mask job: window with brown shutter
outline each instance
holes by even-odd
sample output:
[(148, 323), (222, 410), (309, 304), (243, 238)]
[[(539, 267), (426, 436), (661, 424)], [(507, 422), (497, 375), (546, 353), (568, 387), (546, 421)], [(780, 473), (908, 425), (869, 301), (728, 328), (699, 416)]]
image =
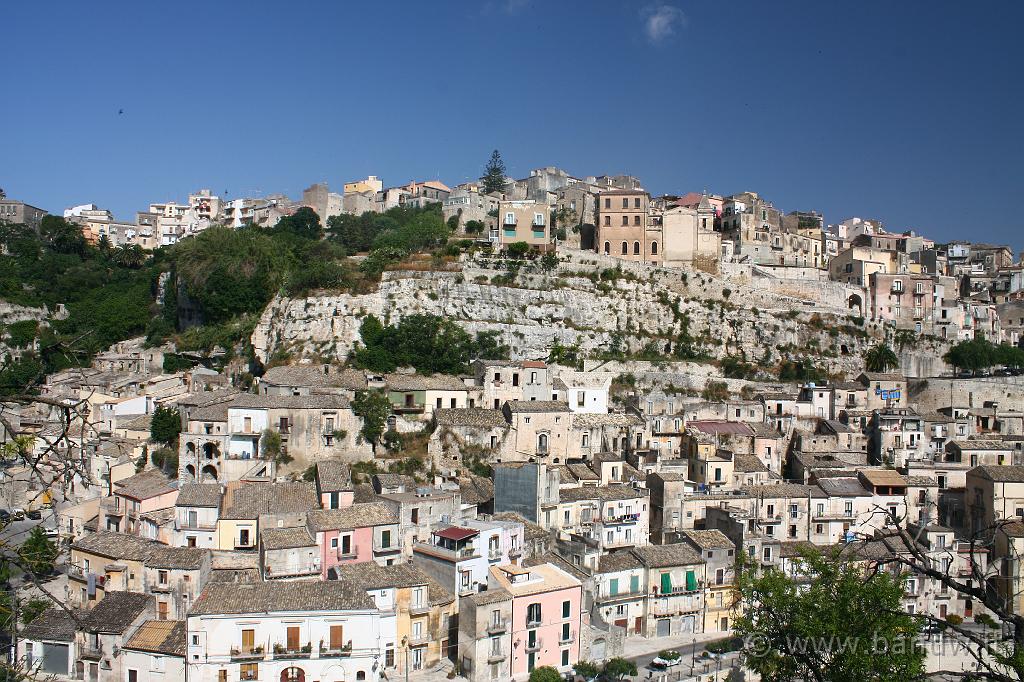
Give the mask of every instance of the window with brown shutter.
[(296, 651), (300, 648), (299, 639), (299, 627), (295, 626), (291, 626), (287, 628), (287, 649), (290, 651)]
[(245, 653), (252, 653), (254, 646), (254, 629), (244, 629), (242, 632), (242, 651)]
[(330, 625), (330, 649), (335, 651), (340, 650), (343, 646), (343, 626), (339, 625)]

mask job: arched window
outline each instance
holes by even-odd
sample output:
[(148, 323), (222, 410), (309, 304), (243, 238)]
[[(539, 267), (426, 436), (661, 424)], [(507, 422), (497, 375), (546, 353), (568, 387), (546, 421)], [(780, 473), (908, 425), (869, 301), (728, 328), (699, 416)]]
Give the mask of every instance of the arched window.
[(640, 244), (639, 240), (634, 242), (633, 253), (635, 255), (640, 255)]
[(538, 454), (546, 454), (548, 449), (548, 435), (545, 433), (539, 433), (537, 440), (537, 448)]
[(610, 254), (610, 243), (606, 241), (604, 244), (604, 253), (606, 254)]
[(582, 439), (581, 446), (584, 447), (588, 447), (589, 443), (589, 434), (587, 433), (583, 433), (582, 435)]
[(628, 243), (624, 241), (623, 240), (621, 247), (621, 254), (623, 255), (627, 255), (628, 253)]
[(651, 254), (653, 255), (657, 255), (658, 253), (658, 245), (656, 241), (652, 241), (654, 242), (651, 242)]

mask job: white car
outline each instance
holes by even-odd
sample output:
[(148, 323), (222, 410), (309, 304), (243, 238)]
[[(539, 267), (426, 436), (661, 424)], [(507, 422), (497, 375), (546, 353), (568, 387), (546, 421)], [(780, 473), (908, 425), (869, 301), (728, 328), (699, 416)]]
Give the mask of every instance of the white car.
[(660, 670), (665, 670), (677, 665), (680, 664), (681, 658), (679, 657), (667, 659), (658, 656), (651, 661), (651, 667)]
[(45, 528), (44, 533), (47, 538), (57, 538), (60, 534), (58, 530), (54, 528)]

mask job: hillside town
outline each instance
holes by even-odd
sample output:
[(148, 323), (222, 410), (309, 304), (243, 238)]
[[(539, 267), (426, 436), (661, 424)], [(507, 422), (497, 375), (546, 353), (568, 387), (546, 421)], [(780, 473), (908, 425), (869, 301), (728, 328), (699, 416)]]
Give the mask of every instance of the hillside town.
[[(736, 627), (748, 609), (738, 576), (776, 571), (798, 580), (812, 550), (832, 552), (860, 570), (892, 573), (901, 581), (903, 612), (971, 635), (1024, 617), (1024, 408), (1024, 338), (1024, 264), (1009, 246), (966, 241), (937, 242), (914, 229), (893, 229), (877, 219), (853, 217), (831, 224), (811, 206), (785, 211), (757, 192), (651, 195), (633, 175), (577, 177), (550, 166), (518, 179), (493, 174), (452, 187), (434, 179), (387, 187), (376, 175), (344, 183), (341, 193), (314, 183), (296, 200), (280, 194), (244, 199), (200, 189), (182, 202), (159, 200), (125, 221), (95, 204), (43, 208), (0, 196), (0, 222), (35, 230), (55, 216), (74, 228), (88, 248), (153, 258), (218, 231), (268, 231), (300, 215), (314, 215), (323, 234), (355, 217), (412, 210), (440, 217), (455, 255), (404, 253), (383, 269), (377, 290), (274, 292), (237, 346), (199, 353), (180, 340), (210, 316), (180, 283), (173, 321), (180, 336), (123, 338), (79, 363), (65, 362), (4, 396), (0, 409), (5, 547), (41, 533), (52, 552), (48, 575), (15, 569), (7, 584), (12, 599), (36, 603), (38, 614), (9, 628), (8, 660), (31, 674), (100, 682), (233, 681), (523, 680), (547, 665), (570, 677), (587, 663), (630, 662), (635, 680), (675, 669), (676, 679), (723, 680), (740, 670)], [(382, 339), (408, 320), (434, 316), (476, 333), (472, 356), (455, 369), (402, 360)], [(3, 303), (0, 342), (8, 362), (45, 355), (47, 328), (68, 311)], [(34, 331), (20, 344), (12, 331), (28, 320)], [(164, 274), (154, 279), (158, 297), (172, 288)], [(344, 256), (365, 264), (373, 249)]]

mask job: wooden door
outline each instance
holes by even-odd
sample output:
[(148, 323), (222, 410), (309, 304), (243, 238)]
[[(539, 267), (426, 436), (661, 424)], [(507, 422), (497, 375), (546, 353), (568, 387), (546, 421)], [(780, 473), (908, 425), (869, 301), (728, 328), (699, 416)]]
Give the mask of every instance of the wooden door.
[(290, 651), (296, 651), (300, 648), (299, 639), (299, 627), (295, 626), (291, 626), (287, 628), (287, 649)]
[(343, 626), (339, 625), (330, 625), (330, 649), (335, 651), (340, 650), (343, 646)]
[(250, 653), (254, 650), (254, 629), (246, 629), (242, 631), (242, 648), (243, 652)]

